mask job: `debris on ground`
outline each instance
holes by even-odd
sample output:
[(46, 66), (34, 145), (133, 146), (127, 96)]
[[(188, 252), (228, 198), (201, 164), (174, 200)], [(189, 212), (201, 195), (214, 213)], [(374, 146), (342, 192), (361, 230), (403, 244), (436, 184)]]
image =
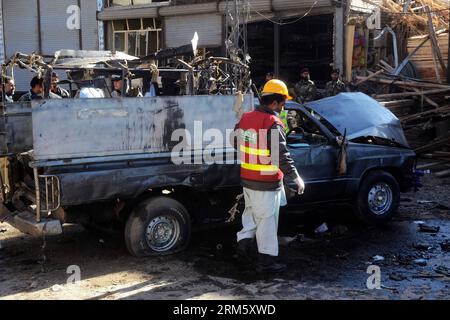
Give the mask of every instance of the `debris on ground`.
[(320, 226), (315, 229), (315, 233), (317, 234), (321, 234), (327, 232), (329, 230), (328, 226), (326, 222), (325, 222), (320, 225)]
[(440, 248), (441, 246), (442, 251), (449, 252), (450, 250), (450, 241), (447, 239), (445, 240), (444, 241), (440, 243)]
[(348, 259), (349, 253), (344, 253), (342, 254), (336, 254), (335, 256), (337, 259), (346, 260)]
[(343, 225), (336, 225), (331, 228), (331, 233), (335, 235), (342, 235), (348, 232), (349, 228)]
[(441, 265), (437, 267), (434, 270), (436, 273), (447, 276), (448, 277), (450, 277), (450, 268), (447, 267), (443, 265)]
[(389, 274), (389, 279), (396, 281), (402, 281), (408, 278), (404, 275), (400, 273), (396, 272), (393, 272)]
[(431, 249), (433, 247), (428, 243), (414, 243), (413, 245), (413, 249), (414, 248), (418, 250), (423, 250), (427, 251)]
[(396, 288), (390, 287), (383, 285), (381, 285), (381, 288), (384, 289), (392, 291), (394, 293), (399, 293), (398, 289)]
[(430, 279), (437, 278), (441, 278), (445, 276), (441, 275), (431, 274), (427, 272), (422, 272), (417, 274), (416, 274), (412, 276), (413, 278)]
[(386, 25), (376, 40), (389, 32), (393, 35), (392, 42), (386, 42), (394, 55), (375, 51), (379, 55), (377, 59), (368, 70), (355, 76), (353, 84), (356, 90), (361, 91), (371, 96), (378, 101), (397, 116), (401, 122), (406, 138), (419, 157), (433, 159), (434, 162), (419, 166), (417, 171), (424, 175), (432, 169), (433, 175), (440, 178), (450, 176), (450, 134), (448, 130), (448, 122), (450, 118), (450, 85), (447, 81), (448, 39), (448, 27), (449, 19), (447, 2), (427, 0), (416, 1), (382, 0), (380, 6), (386, 13), (382, 24)]
[(403, 265), (409, 265), (413, 259), (412, 257), (400, 254), (399, 253), (396, 257), (395, 255), (393, 261), (398, 264)]
[(419, 225), (419, 231), (422, 232), (431, 233), (435, 233), (439, 232), (440, 228), (439, 226), (432, 226), (424, 223)]
[(289, 237), (290, 236), (287, 236), (283, 237), (278, 237), (278, 241), (280, 246), (288, 246), (293, 242), (298, 241), (297, 236)]
[(450, 210), (450, 207), (447, 206), (442, 204), (439, 204), (434, 207), (435, 209), (444, 210)]
[(413, 263), (419, 266), (426, 266), (427, 264), (427, 260), (422, 258), (418, 258), (418, 259), (413, 260)]
[(436, 203), (435, 201), (427, 200), (417, 200), (417, 203), (420, 204), (431, 204)]
[(375, 262), (383, 261), (386, 259), (382, 256), (380, 255), (376, 255), (372, 257), (372, 261)]
[(60, 285), (56, 284), (57, 285), (53, 285), (51, 288), (51, 291), (56, 292), (62, 291), (63, 289), (64, 288)]

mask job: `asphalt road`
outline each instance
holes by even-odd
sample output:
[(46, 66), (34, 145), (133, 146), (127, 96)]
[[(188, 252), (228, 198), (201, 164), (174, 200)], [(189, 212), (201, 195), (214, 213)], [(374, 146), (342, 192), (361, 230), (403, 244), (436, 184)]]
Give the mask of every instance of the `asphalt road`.
[[(450, 240), (450, 179), (436, 179), (429, 176), (424, 179), (425, 186), (420, 192), (403, 194), (399, 213), (389, 225), (383, 228), (367, 227), (352, 221), (349, 208), (330, 208), (301, 215), (282, 217), (280, 231), (282, 236), (296, 237), (294, 241), (281, 248), (280, 259), (289, 266), (285, 273), (274, 276), (258, 276), (251, 270), (242, 267), (234, 257), (234, 245), (235, 233), (239, 226), (228, 226), (195, 233), (187, 251), (173, 256), (140, 259), (132, 257), (127, 253), (121, 236), (109, 236), (90, 233), (77, 226), (66, 226), (64, 235), (45, 239), (23, 235), (8, 225), (0, 225), (0, 299), (450, 299), (450, 255), (444, 241)], [(439, 231), (434, 233), (419, 232), (420, 223), (439, 227)], [(315, 235), (314, 230), (325, 221), (330, 231)], [(379, 271), (379, 283), (374, 277), (373, 270)]]

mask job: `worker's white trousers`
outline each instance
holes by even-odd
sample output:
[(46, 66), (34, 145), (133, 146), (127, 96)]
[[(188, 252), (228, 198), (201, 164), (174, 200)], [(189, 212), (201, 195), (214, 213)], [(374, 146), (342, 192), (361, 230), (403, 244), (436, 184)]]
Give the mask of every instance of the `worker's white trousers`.
[(273, 256), (278, 256), (279, 251), (277, 234), (280, 205), (286, 205), (286, 197), (283, 189), (278, 191), (259, 191), (243, 188), (245, 201), (245, 209), (242, 216), (242, 221), (243, 229), (237, 233), (237, 241), (248, 238), (256, 238), (259, 253), (265, 254)]

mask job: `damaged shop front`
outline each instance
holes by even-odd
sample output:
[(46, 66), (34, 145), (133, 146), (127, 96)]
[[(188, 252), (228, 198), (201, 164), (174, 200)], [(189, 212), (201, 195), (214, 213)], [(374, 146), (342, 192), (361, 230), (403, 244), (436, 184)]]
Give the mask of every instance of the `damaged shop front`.
[[(327, 0), (309, 0), (305, 1), (289, 0), (251, 0), (238, 2), (245, 11), (245, 34), (247, 49), (251, 59), (252, 79), (258, 86), (262, 84), (266, 73), (272, 72), (278, 77), (290, 83), (298, 82), (300, 68), (306, 67), (310, 68), (312, 78), (319, 86), (323, 86), (329, 79), (330, 70), (334, 67), (344, 70), (345, 30), (345, 16), (347, 11), (344, 3)], [(225, 45), (227, 23), (226, 12), (234, 5), (234, 1), (203, 1), (163, 2), (154, 2), (137, 5), (119, 5), (113, 1), (111, 5), (104, 8), (98, 15), (98, 19), (106, 21), (107, 29), (106, 41), (108, 49), (120, 50), (132, 55), (143, 56), (154, 50), (188, 45), (196, 31), (199, 37), (198, 47), (214, 55), (224, 55), (226, 51)], [(146, 42), (150, 42), (150, 48)]]

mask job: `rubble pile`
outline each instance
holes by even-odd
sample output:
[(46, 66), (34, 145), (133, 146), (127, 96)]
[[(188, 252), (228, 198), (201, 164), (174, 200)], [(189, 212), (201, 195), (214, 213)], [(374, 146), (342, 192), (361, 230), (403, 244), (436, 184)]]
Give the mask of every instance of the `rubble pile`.
[(447, 81), (448, 44), (449, 38), (448, 33), (450, 12), (447, 1), (440, 0), (436, 1), (428, 0), (409, 1), (395, 0), (383, 0), (380, 5), (380, 10), (390, 17), (390, 27), (397, 32), (397, 38), (404, 35), (408, 36), (405, 53), (399, 48), (399, 58), (397, 66), (387, 57), (380, 57), (377, 66), (365, 76), (356, 76), (354, 83), (356, 90), (362, 91), (370, 95), (394, 113), (401, 121), (407, 138), (411, 146), (420, 157), (433, 160), (422, 168), (431, 169), (439, 177), (450, 176), (450, 85)]

